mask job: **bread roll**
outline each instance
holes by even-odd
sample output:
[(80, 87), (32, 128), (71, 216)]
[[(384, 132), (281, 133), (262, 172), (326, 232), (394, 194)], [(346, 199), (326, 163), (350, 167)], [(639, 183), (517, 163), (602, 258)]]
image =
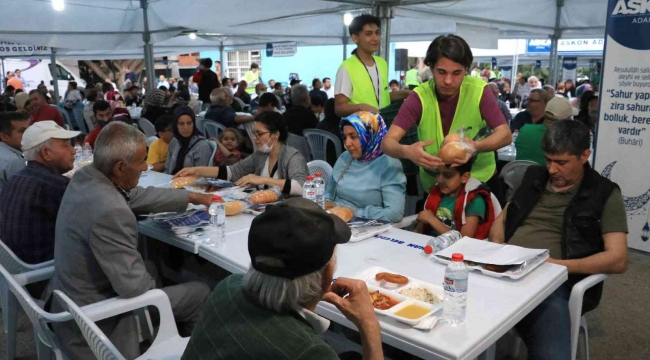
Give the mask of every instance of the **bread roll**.
[(197, 177), (193, 176), (187, 176), (185, 177), (179, 177), (171, 181), (171, 187), (175, 189), (180, 189), (187, 185), (191, 184), (197, 180)]
[(254, 205), (263, 204), (274, 202), (278, 200), (278, 196), (274, 191), (270, 190), (263, 190), (253, 193), (249, 198), (249, 202)]
[(348, 222), (354, 218), (354, 213), (349, 208), (337, 206), (332, 208), (328, 210), (329, 212), (330, 213), (335, 215), (342, 219), (343, 221), (347, 223)]
[(240, 213), (244, 210), (245, 206), (245, 203), (241, 201), (232, 201), (224, 203), (226, 214), (227, 216), (231, 216), (236, 215)]

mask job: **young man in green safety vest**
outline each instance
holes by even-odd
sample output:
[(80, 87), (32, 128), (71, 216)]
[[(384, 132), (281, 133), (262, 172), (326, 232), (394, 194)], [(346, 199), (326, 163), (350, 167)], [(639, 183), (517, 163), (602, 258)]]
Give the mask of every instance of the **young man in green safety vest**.
[(351, 57), (343, 62), (337, 73), (335, 87), (335, 111), (338, 116), (344, 117), (359, 111), (371, 111), (376, 112), (395, 101), (404, 100), (411, 92), (407, 90), (389, 92), (388, 71), (388, 64), (383, 58), (371, 55), (378, 50), (381, 41), (380, 26), (380, 20), (375, 16), (364, 14), (353, 19), (349, 27), (349, 32), (352, 39), (358, 46)]
[(406, 86), (411, 90), (415, 89), (415, 88), (421, 84), (421, 79), (419, 75), (419, 72), (416, 64), (412, 69), (406, 72)]
[[(453, 35), (443, 35), (435, 39), (430, 45), (424, 63), (431, 68), (433, 79), (419, 86), (405, 101), (382, 143), (382, 151), (389, 156), (411, 160), (420, 167), (420, 174), (425, 193), (436, 183), (437, 168), (446, 165), (437, 155), (445, 136), (461, 129), (465, 129), (465, 135), (477, 153), (477, 158), (472, 168), (471, 176), (485, 183), (494, 175), (496, 167), (494, 151), (509, 144), (511, 140), (511, 132), (493, 94), (485, 81), (468, 75), (473, 58), (469, 45), (460, 37)], [(409, 145), (403, 145), (398, 142), (414, 124), (418, 127), (419, 142)], [(489, 127), (494, 131), (492, 135), (484, 137)], [(460, 165), (463, 161), (454, 164)]]
[(252, 63), (249, 71), (245, 73), (245, 79), (243, 79), (247, 82), (248, 86), (245, 91), (249, 94), (255, 93), (255, 87), (259, 82), (259, 65), (255, 63)]

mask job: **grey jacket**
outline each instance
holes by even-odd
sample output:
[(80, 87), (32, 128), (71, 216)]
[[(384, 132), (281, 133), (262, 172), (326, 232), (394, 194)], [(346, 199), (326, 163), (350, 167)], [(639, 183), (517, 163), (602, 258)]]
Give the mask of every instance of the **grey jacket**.
[[(183, 168), (189, 167), (208, 166), (213, 153), (213, 151), (208, 142), (201, 136), (194, 136), (190, 142), (191, 149), (190, 150), (185, 157), (184, 161)], [(177, 160), (181, 145), (178, 140), (175, 138), (170, 142), (165, 171), (168, 174), (172, 174)]]
[(0, 141), (0, 194), (4, 186), (8, 182), (9, 178), (26, 167), (26, 162), (22, 155), (22, 152), (11, 147)]
[[(278, 158), (278, 179), (287, 179), (294, 180), (302, 186), (310, 173), (305, 160), (298, 150), (292, 147), (279, 143), (281, 147)], [(250, 174), (261, 175), (268, 156), (267, 154), (256, 152), (255, 153), (233, 165), (228, 167), (229, 173), (231, 174), (230, 181), (234, 182), (243, 177)]]
[[(50, 299), (53, 290), (60, 290), (71, 298), (77, 305), (82, 306), (118, 296), (130, 298), (140, 295), (155, 287), (155, 280), (146, 270), (144, 261), (137, 249), (138, 241), (138, 226), (135, 213), (143, 213), (186, 210), (188, 203), (188, 192), (181, 190), (136, 187), (130, 193), (130, 198), (128, 202), (108, 178), (91, 165), (84, 168), (73, 176), (62, 200), (56, 223), (54, 256), (55, 270), (50, 285), (44, 295), (45, 300)], [(55, 325), (57, 335), (71, 359), (80, 358), (88, 350), (75, 323), (69, 322)], [(108, 319), (97, 324), (110, 338), (118, 320)], [(58, 312), (63, 310), (57, 299), (53, 299), (51, 311)], [(135, 328), (132, 333), (125, 335), (132, 336), (137, 333)]]

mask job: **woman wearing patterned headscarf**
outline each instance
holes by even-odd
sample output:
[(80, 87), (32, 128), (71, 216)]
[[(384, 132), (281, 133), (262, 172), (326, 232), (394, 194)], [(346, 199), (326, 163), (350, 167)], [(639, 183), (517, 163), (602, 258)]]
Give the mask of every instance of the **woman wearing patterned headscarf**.
[(348, 208), (358, 217), (395, 222), (401, 221), (404, 214), (406, 190), (406, 178), (403, 171), (401, 162), (382, 153), (380, 145), (387, 132), (385, 123), (380, 115), (370, 112), (358, 112), (341, 120), (340, 128), (347, 151), (341, 154), (334, 167), (331, 178), (328, 183), (325, 197), (326, 201), (326, 208), (331, 208), (336, 206)]
[(187, 106), (180, 106), (175, 109), (173, 127), (174, 139), (170, 141), (165, 173), (174, 175), (184, 168), (200, 166), (208, 166), (213, 152), (208, 142), (197, 128), (195, 122), (196, 119), (193, 110)]
[(172, 109), (163, 106), (165, 97), (165, 92), (159, 89), (156, 89), (151, 91), (146, 94), (143, 100), (141, 118), (147, 119), (154, 124), (160, 116), (172, 113)]

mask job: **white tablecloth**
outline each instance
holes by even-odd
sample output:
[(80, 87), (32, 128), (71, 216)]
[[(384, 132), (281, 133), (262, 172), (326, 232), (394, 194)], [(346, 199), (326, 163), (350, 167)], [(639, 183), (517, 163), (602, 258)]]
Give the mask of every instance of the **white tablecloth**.
[[(545, 263), (519, 281), (493, 278), (479, 273), (470, 273), (466, 324), (455, 327), (440, 323), (430, 331), (416, 330), (404, 324), (379, 315), (382, 331), (382, 341), (414, 355), (428, 359), (474, 359), (490, 348), (494, 343), (564, 282), (567, 278), (566, 267)], [(359, 242), (344, 244), (337, 247), (338, 257), (336, 277), (350, 277), (371, 266), (380, 266), (401, 274), (437, 284), (442, 283), (445, 266), (425, 257), (419, 246), (424, 246), (429, 237), (397, 229), (392, 229), (382, 235)], [(139, 231), (143, 234), (194, 253), (232, 273), (243, 273), (250, 267), (248, 249), (248, 230), (253, 217), (244, 213), (236, 216), (227, 218), (226, 243), (215, 246), (204, 246), (199, 239), (187, 239), (157, 227), (149, 220), (140, 222)], [(356, 329), (334, 306), (320, 302), (316, 312), (351, 329)], [(141, 184), (155, 183), (152, 178), (141, 178)]]

